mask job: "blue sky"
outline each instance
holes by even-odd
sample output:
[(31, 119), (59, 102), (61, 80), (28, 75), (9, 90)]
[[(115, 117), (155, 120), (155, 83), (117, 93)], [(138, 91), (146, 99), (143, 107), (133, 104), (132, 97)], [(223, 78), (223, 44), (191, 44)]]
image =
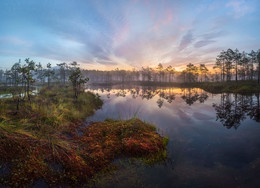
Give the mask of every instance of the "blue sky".
[(203, 63), (210, 65), (214, 64), (215, 58), (220, 51), (230, 48), (248, 51), (260, 49), (260, 0), (232, 0), (228, 1), (214, 0), (197, 0), (191, 1), (181, 0), (133, 0), (129, 1), (123, 0), (118, 1), (114, 0), (108, 1), (95, 0), (91, 1), (79, 0), (0, 0), (0, 68), (8, 68), (19, 59), (23, 60), (28, 57), (45, 65), (49, 62), (55, 65), (56, 63), (77, 61), (84, 68), (90, 69), (139, 68), (143, 66), (157, 66), (159, 62), (166, 66), (170, 65), (181, 68), (188, 63), (198, 64)]

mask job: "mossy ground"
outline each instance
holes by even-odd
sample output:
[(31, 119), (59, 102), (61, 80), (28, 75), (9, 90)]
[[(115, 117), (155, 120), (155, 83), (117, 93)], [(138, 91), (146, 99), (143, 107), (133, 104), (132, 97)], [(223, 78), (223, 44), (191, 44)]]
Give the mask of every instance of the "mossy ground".
[[(154, 162), (165, 157), (166, 149), (167, 139), (160, 136), (156, 131), (155, 127), (138, 119), (132, 119), (125, 121), (107, 120), (103, 122), (97, 122), (85, 127), (82, 120), (86, 117), (94, 113), (95, 110), (102, 106), (102, 102), (98, 96), (89, 92), (81, 94), (76, 102), (69, 88), (43, 88), (37, 96), (34, 96), (31, 102), (23, 102), (19, 113), (15, 114), (14, 102), (10, 99), (0, 100), (0, 164), (1, 168), (0, 173), (0, 185), (15, 187), (23, 187), (31, 185), (38, 181), (42, 181), (51, 186), (66, 185), (74, 185), (86, 182), (99, 171), (107, 167), (114, 159), (122, 156), (137, 157), (142, 157), (148, 162)], [(82, 134), (78, 134), (79, 130)]]

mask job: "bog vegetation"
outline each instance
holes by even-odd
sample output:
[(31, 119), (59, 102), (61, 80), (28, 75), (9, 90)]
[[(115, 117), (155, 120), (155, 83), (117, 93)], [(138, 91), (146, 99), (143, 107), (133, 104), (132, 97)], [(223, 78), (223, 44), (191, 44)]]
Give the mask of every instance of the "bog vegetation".
[[(156, 131), (155, 127), (138, 119), (133, 119), (125, 121), (108, 120), (104, 122), (98, 122), (88, 126), (85, 125), (85, 118), (91, 115), (104, 104), (99, 96), (92, 93), (83, 91), (88, 78), (83, 75), (77, 63), (74, 62), (68, 65), (59, 63), (60, 69), (59, 68), (60, 83), (51, 81), (55, 75), (55, 70), (51, 68), (51, 64), (48, 64), (45, 70), (40, 65), (36, 65), (34, 61), (26, 59), (24, 64), (18, 63), (14, 65), (10, 71), (11, 75), (7, 80), (6, 85), (1, 86), (1, 93), (10, 95), (0, 98), (0, 186), (20, 187), (27, 186), (40, 186), (39, 181), (51, 186), (70, 185), (85, 183), (99, 171), (108, 167), (111, 161), (121, 156), (140, 157), (144, 157), (145, 161), (152, 162), (163, 160), (166, 156), (166, 149), (167, 139), (159, 135)], [(37, 87), (37, 81), (41, 83), (41, 87)]]

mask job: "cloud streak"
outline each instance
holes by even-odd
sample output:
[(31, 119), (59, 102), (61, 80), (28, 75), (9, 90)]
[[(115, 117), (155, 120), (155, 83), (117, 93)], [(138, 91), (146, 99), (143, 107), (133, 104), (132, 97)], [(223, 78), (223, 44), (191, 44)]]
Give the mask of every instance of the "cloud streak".
[[(159, 62), (168, 65), (177, 66), (191, 62), (198, 63), (214, 59), (218, 52), (210, 49), (237, 48), (244, 48), (248, 46), (258, 46), (260, 42), (258, 35), (260, 28), (256, 26), (260, 21), (259, 13), (252, 11), (251, 6), (258, 8), (260, 3), (244, 1), (231, 1), (227, 3), (223, 1), (206, 2), (201, 0), (197, 2), (170, 0), (159, 1), (78, 1), (60, 0), (54, 1), (14, 0), (12, 1), (0, 1), (1, 10), (0, 15), (0, 63), (8, 67), (7, 59), (13, 60), (13, 56), (32, 57), (36, 59), (46, 59), (57, 62), (68, 61), (77, 61), (82, 65), (100, 69), (113, 68), (126, 68), (148, 66), (156, 66)], [(250, 36), (256, 39), (249, 44), (245, 42), (239, 46), (234, 46), (235, 42)], [(239, 23), (233, 20), (246, 19)], [(249, 18), (250, 14), (254, 16), (254, 19)], [(205, 49), (210, 52), (205, 54)]]
[(212, 40), (202, 40), (197, 42), (194, 44), (195, 49), (196, 48), (200, 48), (208, 45), (217, 41)]
[(179, 51), (181, 51), (188, 47), (188, 45), (192, 43), (193, 39), (193, 36), (191, 31), (189, 31), (182, 37), (179, 47)]

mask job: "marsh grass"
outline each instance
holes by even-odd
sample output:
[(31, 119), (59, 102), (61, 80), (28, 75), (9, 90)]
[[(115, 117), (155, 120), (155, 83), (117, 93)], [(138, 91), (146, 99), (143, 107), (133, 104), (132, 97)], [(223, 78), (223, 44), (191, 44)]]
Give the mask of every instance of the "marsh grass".
[(25, 101), (21, 102), (20, 109), (19, 113), (15, 115), (16, 108), (15, 103), (12, 99), (0, 99), (0, 123), (2, 126), (7, 124), (17, 130), (21, 129), (30, 133), (34, 136), (42, 138), (48, 138), (53, 134), (55, 138), (56, 133), (60, 131), (60, 129), (66, 128), (70, 123), (76, 123), (81, 120), (88, 116), (92, 115), (94, 111), (102, 106), (102, 101), (98, 98), (100, 97), (89, 92), (81, 94), (76, 102), (73, 98), (73, 94), (69, 88), (56, 87), (52, 88), (46, 88), (41, 89), (38, 95), (34, 96), (31, 101)]
[[(24, 187), (32, 184), (38, 180), (42, 180), (51, 186), (58, 186), (61, 184), (78, 185), (81, 181), (86, 182), (99, 171), (108, 167), (113, 160), (121, 156), (137, 157), (141, 157), (149, 156), (149, 162), (154, 162), (159, 160), (159, 156), (165, 156), (166, 146), (165, 138), (161, 137), (156, 131), (155, 127), (136, 118), (132, 118), (128, 121), (108, 119), (103, 122), (96, 122), (87, 127), (81, 126), (85, 118), (93, 114), (95, 110), (101, 107), (103, 103), (99, 96), (89, 92), (81, 93), (76, 101), (70, 88), (54, 87), (52, 88), (42, 88), (37, 95), (31, 97), (31, 101), (22, 101), (19, 113), (15, 113), (15, 101), (12, 99), (0, 99), (0, 165), (6, 165), (10, 167), (9, 173), (0, 176), (0, 185), (15, 187), (20, 186)], [(80, 126), (83, 134), (79, 137), (77, 130)]]

